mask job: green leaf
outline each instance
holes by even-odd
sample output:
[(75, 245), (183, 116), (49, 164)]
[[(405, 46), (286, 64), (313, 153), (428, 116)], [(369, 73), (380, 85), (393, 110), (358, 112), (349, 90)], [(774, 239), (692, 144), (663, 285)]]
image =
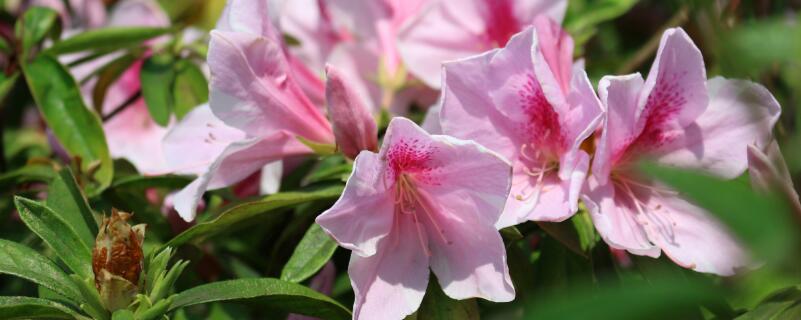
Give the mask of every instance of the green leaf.
[(4, 73), (0, 73), (0, 101), (3, 101), (10, 91), (13, 89), (17, 79), (19, 78), (19, 74), (20, 73), (16, 72), (8, 77)]
[(112, 320), (135, 320), (133, 312), (129, 310), (125, 309), (120, 309), (122, 310), (115, 311), (112, 315)]
[(163, 53), (154, 55), (144, 61), (140, 75), (142, 94), (151, 116), (156, 123), (162, 126), (168, 125), (173, 108), (173, 98), (171, 90), (175, 79), (174, 58), (169, 54)]
[(272, 278), (261, 278), (257, 279), (242, 279), (216, 282), (195, 287), (182, 292), (175, 296), (170, 311), (183, 307), (218, 301), (245, 300), (255, 300), (261, 308), (272, 308), (288, 312), (300, 314), (326, 319), (351, 319), (351, 314), (349, 310), (334, 300), (318, 292), (304, 286)]
[(62, 54), (94, 50), (116, 49), (135, 46), (146, 40), (169, 33), (173, 30), (169, 28), (139, 27), (108, 27), (84, 31), (74, 36), (56, 43), (44, 52), (51, 54)]
[(564, 294), (558, 294), (536, 297), (533, 307), (522, 318), (543, 320), (554, 319), (647, 319), (655, 317), (667, 319), (684, 319), (688, 318), (686, 313), (696, 310), (698, 305), (709, 302), (714, 302), (717, 297), (723, 294), (720, 290), (695, 282), (665, 276), (648, 281), (639, 281), (625, 285), (606, 285), (594, 290), (590, 288), (576, 288)]
[(52, 166), (40, 164), (30, 164), (18, 169), (0, 175), (0, 188), (28, 182), (49, 182), (55, 174)]
[[(721, 34), (717, 42), (716, 53), (722, 73), (728, 76), (749, 77), (759, 77), (763, 72), (774, 70), (777, 64), (798, 61), (797, 57), (801, 54), (801, 26), (797, 23), (793, 23), (782, 17), (746, 22), (727, 32)], [(737, 51), (736, 55), (728, 54)]]
[(19, 197), (15, 197), (14, 201), (21, 218), (26, 225), (46, 243), (50, 246), (66, 265), (74, 272), (83, 277), (92, 277), (92, 256), (91, 249), (84, 244), (74, 230), (57, 214), (45, 206), (32, 200)]
[(319, 271), (333, 255), (337, 247), (337, 243), (327, 234), (323, 230), (318, 224), (313, 223), (295, 249), (291, 257), (281, 272), (281, 280), (298, 283), (303, 281), (310, 277)]
[(168, 247), (176, 248), (190, 241), (200, 242), (208, 238), (224, 232), (231, 231), (235, 228), (243, 225), (262, 215), (302, 203), (312, 201), (337, 197), (341, 194), (342, 186), (335, 186), (315, 191), (305, 192), (295, 192), (279, 193), (268, 196), (260, 200), (241, 204), (229, 209), (213, 220), (207, 222), (199, 223), (178, 235), (162, 246), (159, 250), (160, 251)]
[(766, 195), (755, 192), (747, 182), (743, 181), (732, 180), (728, 181), (697, 172), (651, 165), (642, 165), (644, 172), (678, 190), (682, 195), (708, 211), (724, 223), (762, 258), (771, 259), (780, 259), (786, 255), (794, 242), (795, 233), (786, 202), (780, 196), (773, 194)]
[(11, 275), (25, 279), (47, 288), (73, 301), (77, 304), (81, 301), (81, 296), (80, 291), (66, 274), (53, 262), (32, 249), (17, 243), (0, 239), (0, 273)]
[(576, 46), (580, 47), (582, 43), (589, 39), (589, 35), (593, 34), (597, 26), (604, 22), (612, 20), (628, 12), (639, 0), (602, 0), (598, 1), (580, 0), (574, 0), (569, 2), (564, 24), (566, 30), (577, 39)]
[(737, 320), (748, 320), (771, 319), (794, 319), (778, 317), (788, 309), (799, 301), (801, 301), (801, 292), (797, 286), (782, 289), (763, 300), (759, 305), (737, 318)]
[(60, 30), (58, 13), (51, 9), (43, 7), (32, 7), (23, 13), (22, 19), (17, 20), (15, 27), (15, 33), (18, 39), (22, 39), (22, 53), (23, 59), (27, 59), (29, 53), (31, 48), (43, 41), (48, 34), (52, 34), (56, 39)]
[(94, 248), (95, 236), (98, 231), (97, 223), (89, 206), (86, 199), (77, 184), (71, 172), (67, 167), (58, 172), (54, 179), (50, 182), (46, 204), (47, 206), (56, 210), (56, 214), (75, 231), (75, 233), (87, 248)]
[(337, 150), (336, 145), (332, 144), (319, 143), (312, 141), (300, 136), (295, 137), (302, 143), (311, 149), (315, 154), (322, 156), (326, 156), (335, 154)]
[(92, 101), (94, 108), (98, 113), (102, 113), (106, 94), (107, 94), (108, 90), (121, 76), (127, 70), (137, 61), (138, 57), (134, 54), (128, 53), (113, 60), (100, 69), (97, 74), (97, 80), (93, 88), (92, 95)]
[(112, 184), (112, 188), (127, 188), (136, 189), (155, 188), (178, 189), (182, 188), (193, 180), (189, 177), (173, 175), (150, 176), (132, 175), (115, 180)]
[(54, 134), (68, 152), (72, 155), (81, 157), (81, 167), (84, 172), (94, 172), (94, 178), (98, 185), (87, 185), (89, 195), (97, 194), (109, 185), (113, 176), (113, 166), (100, 119), (85, 106), (80, 90), (74, 79), (62, 65), (52, 57), (45, 55), (41, 55), (29, 64), (23, 64), (23, 70), (30, 89), (41, 113)]
[(447, 296), (441, 288), (435, 276), (432, 275), (427, 289), (419, 310), (418, 310), (414, 319), (419, 320), (443, 320), (454, 319), (467, 320), (476, 320), (480, 319), (478, 306), (475, 299), (455, 300)]
[(173, 86), (174, 108), (177, 119), (180, 119), (195, 107), (208, 101), (209, 90), (207, 81), (205, 76), (198, 66), (188, 60), (181, 60), (176, 64), (175, 79)]
[(2, 296), (0, 299), (0, 319), (88, 319), (79, 315), (67, 307), (53, 301), (38, 298), (26, 297), (10, 297)]
[(577, 229), (573, 226), (571, 222), (546, 222), (537, 222), (541, 229), (575, 253), (586, 258), (588, 253), (583, 249), (581, 240)]

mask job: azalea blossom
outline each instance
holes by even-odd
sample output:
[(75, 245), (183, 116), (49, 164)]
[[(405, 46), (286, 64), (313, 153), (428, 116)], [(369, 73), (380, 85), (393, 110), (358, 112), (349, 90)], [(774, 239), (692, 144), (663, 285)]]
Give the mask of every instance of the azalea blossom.
[[(299, 83), (310, 79), (302, 64), (293, 63), (294, 59), (285, 46), (279, 33), (269, 19), (267, 1), (237, 0), (228, 2), (216, 29), (211, 32), (208, 61), (211, 70), (210, 113), (204, 113), (180, 123), (175, 130), (185, 132), (166, 139), (185, 137), (168, 143), (173, 149), (169, 160), (177, 171), (193, 167), (200, 176), (174, 197), (176, 209), (187, 222), (194, 219), (196, 206), (205, 190), (226, 187), (243, 180), (266, 165), (288, 157), (310, 155), (314, 151), (306, 144), (338, 144), (350, 154), (358, 152), (359, 148), (370, 148), (378, 137), (361, 137), (366, 134), (375, 135), (373, 119), (363, 110), (348, 110), (348, 108), (365, 108), (363, 98), (353, 91), (333, 67), (329, 67), (333, 75), (328, 94), (333, 100), (327, 105), (338, 113), (332, 116), (337, 127), (337, 140), (331, 124), (324, 114), (322, 107), (314, 104), (308, 93), (310, 89), (322, 91), (314, 94), (325, 96), (324, 85), (302, 87)], [(211, 147), (207, 148), (196, 147), (200, 140)]]
[(440, 71), (442, 62), (468, 57), (505, 45), (510, 38), (534, 22), (536, 16), (545, 15), (558, 23), (562, 21), (567, 7), (567, 0), (466, 0), (462, 1), (432, 0), (420, 9), (420, 13), (409, 18), (398, 32), (398, 51), (409, 72), (432, 88), (440, 88)]
[(476, 143), (441, 135), (430, 135), (408, 119), (395, 117), (390, 124), (379, 152), (362, 151), (356, 159), (353, 172), (340, 199), (328, 210), (317, 217), (316, 222), (342, 246), (352, 251), (348, 272), (355, 295), (353, 319), (401, 319), (417, 310), (424, 296), (429, 278), (429, 268), (433, 271), (445, 293), (455, 299), (478, 297), (497, 302), (511, 301), (515, 294), (507, 268), (504, 244), (494, 225), (498, 219), (509, 191), (511, 167), (500, 156)]
[(311, 71), (321, 73), (326, 64), (336, 65), (345, 74), (354, 81), (351, 85), (360, 95), (369, 98), (372, 114), (377, 114), (384, 108), (395, 114), (404, 114), (412, 102), (429, 106), (436, 98), (437, 92), (419, 83), (410, 80), (398, 53), (396, 37), (402, 25), (418, 13), (429, 0), (355, 0), (331, 0), (327, 1), (307, 0), (284, 1), (280, 9), (280, 25), (282, 30), (300, 42), (296, 45), (290, 46), (289, 50), (308, 66)]
[(747, 148), (750, 144), (764, 148), (771, 139), (771, 130), (780, 115), (780, 107), (771, 94), (760, 85), (746, 81), (717, 78), (707, 80), (702, 54), (682, 29), (668, 29), (663, 36), (653, 65), (646, 80), (638, 74), (604, 77), (599, 83), (599, 95), (608, 112), (599, 138), (585, 200), (595, 226), (605, 241), (613, 248), (624, 249), (634, 254), (656, 257), (662, 252), (679, 265), (701, 272), (730, 275), (748, 263), (745, 251), (719, 222), (702, 209), (684, 199), (676, 191), (636, 174), (634, 163), (645, 158), (662, 165), (704, 170), (724, 178), (733, 178), (742, 174), (748, 166)]
[(577, 201), (589, 167), (589, 154), (579, 149), (582, 143), (596, 128), (602, 119), (602, 108), (584, 71), (582, 62), (572, 63), (573, 41), (552, 19), (542, 16), (536, 20), (535, 25), (512, 37), (505, 48), (493, 50), (478, 56), (446, 63), (444, 67), (442, 109), (440, 114), (442, 130), (446, 134), (465, 139), (471, 139), (501, 154), (511, 161), (514, 167), (512, 190), (502, 217), (498, 222), (499, 227), (514, 225), (525, 220), (546, 221), (561, 221), (568, 218), (577, 211)]

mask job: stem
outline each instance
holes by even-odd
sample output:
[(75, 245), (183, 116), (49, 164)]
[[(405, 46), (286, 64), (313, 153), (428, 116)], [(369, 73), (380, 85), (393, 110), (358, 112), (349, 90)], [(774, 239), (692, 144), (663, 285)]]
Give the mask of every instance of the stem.
[(108, 114), (102, 117), (102, 122), (106, 122), (121, 112), (142, 96), (142, 94), (141, 90), (139, 90), (133, 95), (121, 104), (115, 108)]
[(660, 27), (660, 30), (653, 35), (646, 44), (637, 51), (629, 61), (624, 64), (617, 70), (617, 74), (628, 74), (633, 72), (639, 68), (646, 60), (653, 56), (658, 48), (663, 32), (669, 28), (682, 25), (687, 22), (689, 16), (687, 7), (683, 6), (680, 10), (669, 19), (664, 25)]

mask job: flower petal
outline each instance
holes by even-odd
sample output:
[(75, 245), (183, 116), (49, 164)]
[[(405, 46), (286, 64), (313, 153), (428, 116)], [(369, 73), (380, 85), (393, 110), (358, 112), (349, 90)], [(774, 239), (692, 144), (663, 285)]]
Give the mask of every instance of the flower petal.
[(528, 122), (522, 117), (520, 89), (533, 77), (530, 70), (533, 70), (530, 51), (533, 34), (532, 27), (523, 32), (514, 36), (505, 48), (490, 51), (478, 56), (451, 62), (444, 64), (441, 121), (443, 133), (464, 139), (474, 140), (488, 148), (498, 152), (514, 163), (519, 155), (521, 145), (529, 142), (523, 129)]
[(284, 164), (282, 160), (269, 163), (262, 167), (261, 172), (259, 183), (259, 194), (264, 195), (274, 194), (279, 191), (283, 174), (283, 170)]
[(643, 126), (637, 118), (637, 101), (644, 82), (640, 74), (631, 74), (623, 76), (606, 76), (601, 79), (598, 86), (599, 97), (606, 109), (605, 117), (603, 121), (601, 137), (596, 141), (597, 145), (592, 167), (593, 174), (600, 184), (606, 184), (613, 167), (629, 146), (642, 132)]
[(226, 125), (213, 114), (209, 106), (205, 104), (197, 107), (190, 111), (182, 120), (172, 127), (163, 140), (163, 152), (171, 172), (179, 174), (191, 174), (200, 175), (207, 171), (208, 167), (231, 143), (242, 140), (246, 137), (244, 132)]
[[(450, 297), (458, 300), (477, 297), (496, 302), (508, 302), (514, 299), (515, 293), (507, 266), (505, 248), (501, 236), (492, 224), (488, 224), (481, 209), (476, 208), (451, 206), (454, 200), (458, 201), (456, 194), (449, 198), (444, 198), (441, 194), (433, 195), (429, 198), (422, 192), (429, 209), (428, 218), (435, 220), (436, 224), (426, 223), (429, 245), (431, 249), (431, 267), (445, 293)], [(437, 226), (444, 228), (438, 231)]]
[(111, 155), (114, 158), (124, 158), (131, 162), (141, 174), (157, 174), (166, 171), (168, 167), (162, 148), (162, 140), (169, 130), (160, 126), (153, 121), (143, 100), (141, 98), (103, 124)]
[[(567, 150), (560, 158), (559, 176), (564, 180), (574, 179), (581, 175), (586, 175), (589, 167), (583, 168), (584, 160), (580, 146), (599, 126), (603, 122), (604, 110), (587, 76), (579, 62), (574, 67), (567, 102), (568, 109), (561, 112), (562, 121), (564, 125), (563, 131), (568, 142)], [(584, 170), (584, 172), (575, 172), (578, 170)], [(583, 180), (576, 182), (583, 184)]]
[(652, 228), (658, 228), (663, 222), (670, 232), (649, 232), (649, 239), (663, 250), (666, 256), (681, 266), (700, 272), (714, 273), (720, 275), (733, 275), (737, 269), (747, 266), (748, 262), (747, 255), (743, 248), (730, 234), (723, 226), (702, 209), (678, 197), (658, 194), (652, 194), (645, 203), (645, 210), (651, 210), (649, 224)]
[(387, 236), (392, 229), (395, 212), (395, 201), (383, 180), (386, 167), (378, 154), (367, 151), (363, 151), (356, 159), (353, 172), (346, 185), (344, 192), (337, 202), (329, 209), (316, 218), (317, 223), (343, 247), (352, 250), (357, 255), (366, 257), (375, 255), (379, 241)]
[(352, 253), (348, 271), (355, 296), (353, 319), (357, 320), (380, 319), (402, 319), (418, 309), (425, 293), (429, 278), (429, 260), (421, 246), (420, 240), (414, 238), (417, 233), (415, 223), (409, 215), (399, 214), (396, 225), (390, 235), (381, 241), (379, 252), (369, 257), (365, 257)]
[(196, 206), (205, 191), (226, 187), (241, 181), (260, 169), (266, 164), (286, 157), (311, 153), (307, 147), (298, 141), (295, 137), (284, 132), (280, 132), (274, 135), (264, 138), (251, 138), (232, 143), (226, 148), (208, 168), (206, 172), (175, 195), (175, 208), (184, 220), (192, 221), (196, 214)]
[(215, 28), (216, 30), (224, 31), (242, 33), (269, 38), (278, 42), (281, 38), (280, 33), (274, 26), (270, 18), (276, 12), (271, 6), (273, 1), (253, 0), (229, 0), (226, 4)]
[(610, 247), (626, 250), (634, 254), (658, 257), (660, 253), (660, 248), (650, 243), (645, 231), (637, 220), (638, 213), (634, 203), (629, 195), (617, 190), (611, 183), (600, 185), (595, 177), (588, 178), (587, 190), (584, 194), (583, 198), (596, 229), (604, 240)]
[(688, 168), (703, 169), (726, 178), (734, 178), (743, 173), (747, 167), (747, 146), (753, 144), (761, 148), (767, 146), (772, 138), (772, 128), (778, 120), (781, 110), (779, 104), (766, 88), (752, 82), (719, 78), (715, 78), (708, 81), (710, 100), (708, 109), (693, 124), (682, 130), (674, 133), (675, 137), (672, 142), (657, 149), (654, 155), (660, 163)]
[(333, 137), (329, 124), (322, 114), (309, 100), (294, 80), (288, 68), (289, 64), (279, 43), (264, 37), (232, 32), (212, 31), (208, 57), (208, 63), (211, 70), (210, 103), (213, 113), (228, 125), (242, 130), (253, 136), (265, 136), (284, 130), (319, 143), (330, 143)]

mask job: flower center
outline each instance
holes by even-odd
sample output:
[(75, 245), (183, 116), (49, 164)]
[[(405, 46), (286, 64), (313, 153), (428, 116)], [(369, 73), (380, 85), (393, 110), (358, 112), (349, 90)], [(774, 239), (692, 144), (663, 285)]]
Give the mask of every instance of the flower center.
[(445, 232), (436, 220), (430, 202), (425, 194), (420, 192), (416, 186), (414, 180), (411, 175), (402, 172), (398, 177), (395, 187), (395, 218), (400, 219), (402, 214), (411, 217), (415, 225), (418, 240), (423, 250), (427, 256), (431, 256), (431, 252), (428, 245), (422, 220), (426, 218), (436, 231), (441, 239), (446, 244), (453, 244), (446, 236)]

